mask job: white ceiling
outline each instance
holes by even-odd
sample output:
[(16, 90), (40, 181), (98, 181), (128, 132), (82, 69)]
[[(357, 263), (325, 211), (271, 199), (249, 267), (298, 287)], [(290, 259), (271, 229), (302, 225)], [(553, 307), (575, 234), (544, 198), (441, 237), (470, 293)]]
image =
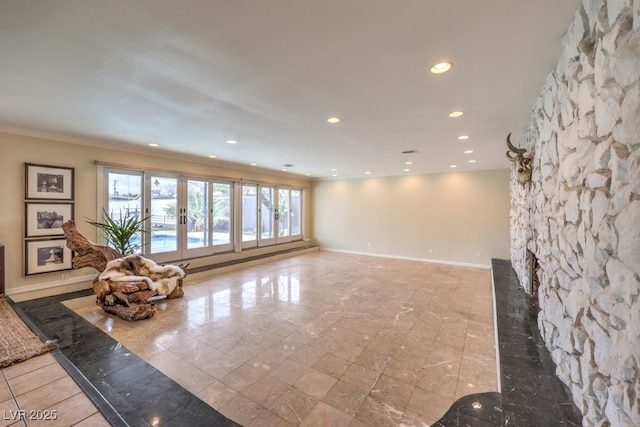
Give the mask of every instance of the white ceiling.
[[(462, 170), (508, 168), (504, 138), (511, 131), (517, 139), (529, 124), (531, 108), (561, 52), (561, 40), (579, 6), (579, 0), (76, 0), (1, 0), (0, 5), (0, 129), (8, 131), (46, 135), (73, 142), (153, 152), (163, 150), (198, 156), (209, 162), (208, 156), (245, 165), (255, 161), (258, 166), (279, 171), (285, 163), (296, 165), (286, 172), (314, 177), (362, 177), (367, 170), (374, 176), (448, 171), (452, 163)], [(443, 59), (454, 61), (454, 70), (444, 75), (432, 75), (428, 70), (433, 63)], [(466, 114), (457, 120), (446, 117), (451, 110), (463, 110)], [(343, 119), (338, 125), (327, 124), (326, 118), (336, 115)], [(461, 134), (471, 135), (466, 143), (456, 139)], [(160, 144), (156, 149), (148, 148), (150, 142)], [(400, 153), (416, 149), (417, 155)]]

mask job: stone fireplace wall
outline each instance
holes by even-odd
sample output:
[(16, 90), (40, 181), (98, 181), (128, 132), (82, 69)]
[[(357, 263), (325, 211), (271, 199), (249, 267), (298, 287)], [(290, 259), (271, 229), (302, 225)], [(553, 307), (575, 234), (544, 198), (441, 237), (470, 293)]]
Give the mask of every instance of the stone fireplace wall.
[(513, 171), (511, 180), (512, 202), (511, 212), (512, 264), (525, 289), (529, 288), (531, 279), (527, 263), (527, 248), (538, 258), (540, 286), (538, 293), (541, 310), (538, 320), (541, 332), (557, 366), (557, 375), (569, 386), (575, 402), (584, 415), (584, 425), (640, 426), (640, 63), (640, 0), (584, 0), (563, 42), (564, 51), (555, 70), (549, 77), (533, 109), (531, 126), (517, 144), (534, 152), (531, 183), (525, 186), (517, 183)]

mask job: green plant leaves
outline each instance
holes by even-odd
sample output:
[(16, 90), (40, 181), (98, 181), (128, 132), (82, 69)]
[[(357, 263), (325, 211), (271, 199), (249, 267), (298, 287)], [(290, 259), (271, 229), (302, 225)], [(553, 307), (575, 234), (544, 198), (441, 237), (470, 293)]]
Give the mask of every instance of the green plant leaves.
[(102, 222), (88, 220), (87, 222), (101, 230), (103, 233), (108, 245), (115, 249), (121, 254), (125, 256), (138, 252), (142, 248), (143, 234), (150, 235), (150, 231), (144, 228), (144, 224), (151, 216), (141, 218), (137, 215), (124, 216), (120, 211), (119, 219), (115, 219), (110, 216), (106, 210), (103, 210), (102, 218)]

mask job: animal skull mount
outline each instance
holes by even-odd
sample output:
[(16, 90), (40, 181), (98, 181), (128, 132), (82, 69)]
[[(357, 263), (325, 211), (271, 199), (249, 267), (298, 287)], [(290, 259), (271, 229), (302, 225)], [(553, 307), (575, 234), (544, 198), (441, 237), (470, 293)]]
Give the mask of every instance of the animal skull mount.
[(514, 163), (518, 181), (523, 185), (530, 182), (532, 173), (529, 163), (531, 162), (531, 153), (526, 153), (526, 149), (522, 148), (518, 148), (513, 145), (510, 140), (511, 133), (509, 133), (506, 139), (506, 143), (509, 150), (506, 153), (507, 158)]

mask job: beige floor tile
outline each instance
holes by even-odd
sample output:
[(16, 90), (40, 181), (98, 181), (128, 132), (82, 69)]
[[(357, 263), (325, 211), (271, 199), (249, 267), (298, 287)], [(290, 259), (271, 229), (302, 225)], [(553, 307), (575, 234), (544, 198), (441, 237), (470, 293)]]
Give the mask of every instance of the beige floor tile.
[(219, 408), (221, 407), (239, 394), (239, 393), (220, 381), (216, 381), (198, 392), (194, 393), (194, 394), (209, 405), (215, 408)]
[(48, 408), (81, 392), (81, 390), (72, 378), (68, 376), (64, 376), (59, 379), (44, 385), (38, 388), (17, 396), (16, 399), (21, 409), (30, 410), (40, 410)]
[(49, 426), (53, 425), (66, 426), (71, 426), (90, 417), (98, 412), (90, 400), (82, 392), (75, 395), (43, 410), (44, 414), (52, 417), (48, 419), (45, 418), (37, 420), (29, 419), (28, 423), (30, 427)]
[(392, 357), (369, 349), (365, 349), (358, 357), (354, 362), (362, 366), (367, 367), (377, 372), (382, 373), (392, 359)]
[(255, 382), (247, 387), (243, 392), (245, 396), (262, 405), (267, 408), (270, 408), (281, 395), (282, 395), (292, 387), (274, 377), (267, 375), (265, 375)]
[(433, 424), (439, 420), (432, 418), (419, 414), (410, 410), (406, 410), (404, 414), (400, 425), (408, 427), (429, 427)]
[(388, 402), (383, 402), (375, 400), (370, 397), (367, 397), (360, 408), (356, 416), (358, 420), (368, 426), (385, 427), (398, 427), (404, 415), (404, 408), (397, 408)]
[(352, 362), (346, 360), (338, 357), (332, 354), (326, 354), (317, 362), (312, 366), (317, 370), (325, 373), (335, 378), (340, 378), (344, 372), (348, 369)]
[(395, 408), (404, 411), (406, 408), (413, 392), (414, 386), (405, 382), (386, 375), (382, 375), (370, 393), (369, 397), (381, 403), (389, 404)]
[(269, 412), (267, 409), (250, 399), (241, 395), (236, 395), (226, 403), (220, 407), (220, 413), (242, 425), (249, 425), (255, 420), (260, 420), (267, 416)]
[(206, 373), (202, 370), (190, 364), (176, 363), (161, 369), (163, 373), (180, 385), (195, 394), (212, 384), (216, 382), (216, 378)]
[(422, 415), (428, 418), (438, 420), (444, 415), (453, 403), (454, 399), (445, 397), (433, 392), (426, 391), (418, 387), (413, 390), (413, 393), (408, 404), (407, 409), (411, 411)]
[(220, 381), (237, 391), (241, 392), (264, 376), (267, 373), (262, 369), (254, 367), (249, 364), (243, 364), (220, 379)]
[(24, 373), (28, 373), (45, 366), (55, 364), (55, 359), (51, 353), (46, 353), (41, 355), (31, 358), (25, 361), (11, 366), (3, 369), (5, 377), (9, 380), (16, 377), (23, 375)]
[(302, 376), (294, 385), (295, 388), (309, 395), (318, 399), (322, 399), (338, 380), (338, 379), (315, 370)]
[(341, 411), (322, 402), (320, 402), (299, 425), (302, 427), (348, 427), (353, 420), (353, 417)]
[[(249, 426), (269, 426), (320, 425), (329, 420), (336, 425), (367, 426), (427, 425), (437, 420), (460, 394), (476, 389), (495, 387), (495, 362), (491, 276), (488, 270), (324, 252), (320, 252), (249, 267), (239, 267), (226, 271), (191, 274), (185, 284), (185, 298), (160, 303), (160, 310), (150, 322), (126, 322), (106, 316), (95, 306), (76, 310), (139, 355), (171, 376), (182, 376), (183, 386), (236, 422)], [(200, 371), (209, 379), (205, 384), (196, 380)]]
[(426, 391), (438, 394), (444, 397), (451, 399), (455, 396), (456, 387), (457, 387), (458, 378), (454, 376), (444, 375), (439, 371), (428, 368), (424, 368), (419, 376), (416, 386)]
[(9, 388), (8, 383), (4, 381), (4, 378), (0, 372), (0, 379), (3, 381), (0, 381), (0, 402), (4, 402), (12, 398), (14, 396)]
[(267, 411), (265, 414), (260, 415), (260, 417), (253, 420), (246, 427), (293, 427), (293, 424), (285, 420), (279, 416), (271, 412)]
[(3, 414), (0, 417), (0, 426), (4, 427), (14, 424), (20, 420), (20, 415), (18, 412), (18, 407), (14, 399), (11, 398), (4, 401), (0, 402), (0, 414)]
[(419, 376), (423, 369), (423, 360), (427, 357), (421, 356), (415, 359), (405, 358), (400, 359), (394, 358), (388, 363), (384, 371), (384, 375), (391, 377), (412, 385), (415, 385)]
[(100, 413), (96, 413), (73, 425), (72, 427), (108, 427), (111, 425)]
[(67, 375), (63, 368), (55, 362), (38, 368), (34, 370), (8, 380), (9, 384), (15, 396), (19, 396), (47, 384), (59, 379)]
[(312, 368), (310, 368), (297, 362), (293, 361), (289, 359), (285, 359), (281, 364), (268, 373), (270, 375), (289, 385), (293, 385), (303, 376), (308, 373), (312, 372)]
[(371, 390), (380, 377), (381, 373), (354, 363), (345, 372), (340, 379), (342, 381), (363, 389)]
[(269, 409), (287, 421), (295, 425), (301, 423), (318, 403), (318, 399), (308, 395), (301, 391), (294, 389), (288, 389), (273, 403)]
[(323, 399), (324, 402), (354, 417), (370, 392), (369, 388), (366, 390), (338, 380), (331, 389), (327, 393)]

